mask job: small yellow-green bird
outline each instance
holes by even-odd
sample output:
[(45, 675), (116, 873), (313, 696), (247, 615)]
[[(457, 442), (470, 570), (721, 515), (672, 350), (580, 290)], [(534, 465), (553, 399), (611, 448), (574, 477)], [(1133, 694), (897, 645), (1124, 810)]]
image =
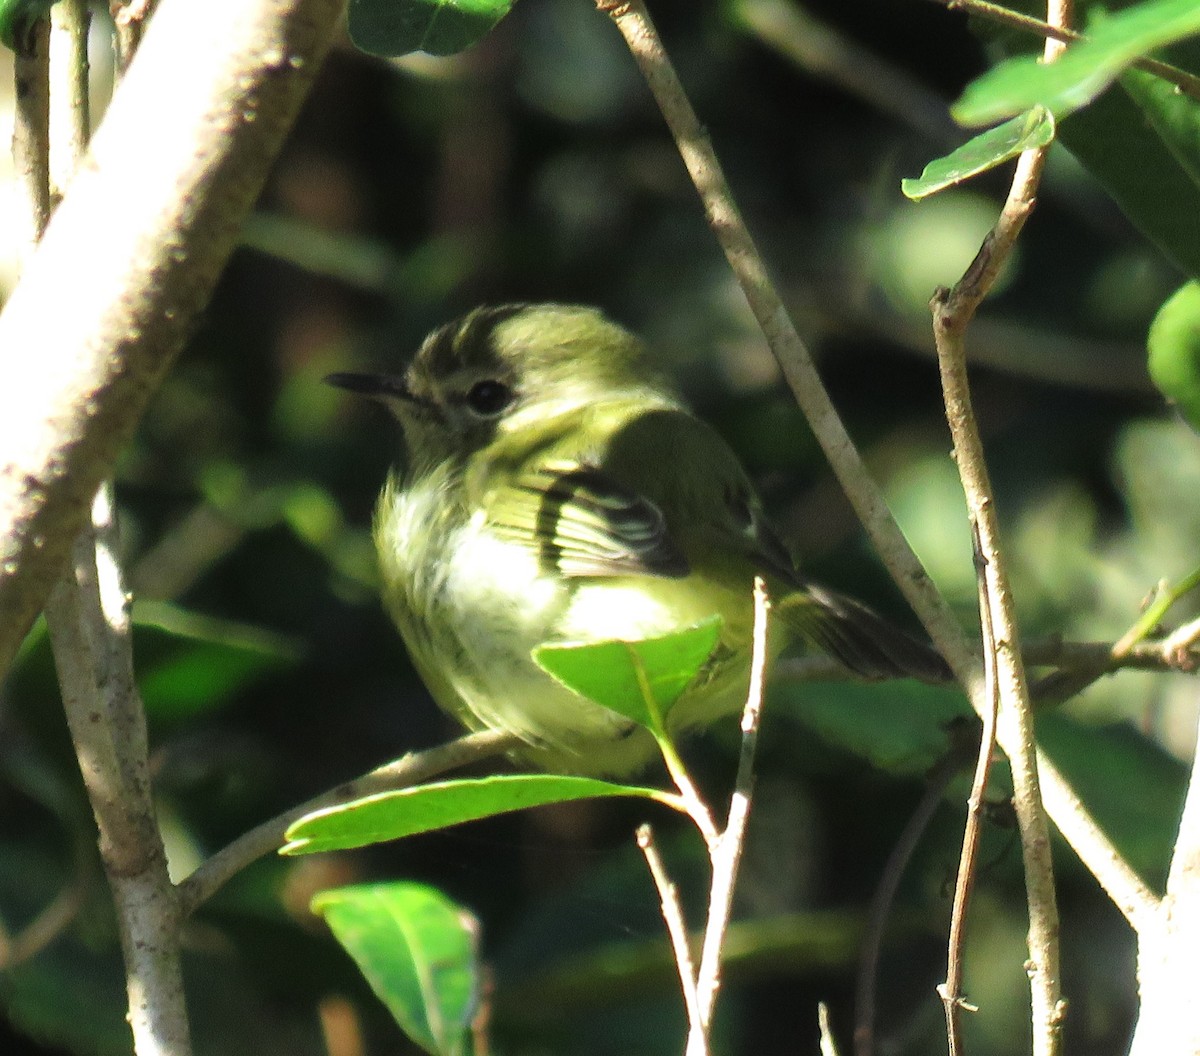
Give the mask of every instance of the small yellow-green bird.
[(950, 678), (943, 658), (858, 602), (804, 580), (765, 517), (762, 506), (737, 458), (715, 431), (688, 411), (638, 339), (593, 308), (553, 304), (482, 307), (431, 333), (403, 374), (334, 373), (330, 384), (384, 402), (401, 423), (406, 457), (384, 486), (373, 523), (385, 601), (415, 665), (439, 705), (469, 728), (510, 730), (528, 746), (518, 754), (532, 765), (559, 772), (620, 775), (642, 768), (658, 751), (650, 735), (627, 719), (574, 693), (537, 666), (530, 653), (545, 644), (645, 639), (667, 634), (719, 614), (723, 621), (717, 649), (698, 678), (668, 714), (673, 733), (741, 709), (747, 689), (753, 622), (752, 580), (762, 575), (776, 604), (771, 649), (778, 652), (791, 632), (814, 643), (864, 678), (913, 677), (933, 682)]

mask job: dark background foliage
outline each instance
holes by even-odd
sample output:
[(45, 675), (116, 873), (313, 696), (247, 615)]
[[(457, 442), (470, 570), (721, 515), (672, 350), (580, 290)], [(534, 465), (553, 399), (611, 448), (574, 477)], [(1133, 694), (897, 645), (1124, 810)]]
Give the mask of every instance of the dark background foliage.
[[(391, 422), (320, 384), (329, 370), (402, 364), (428, 330), (480, 302), (552, 300), (595, 303), (650, 340), (698, 407), (739, 451), (808, 572), (909, 621), (785, 389), (722, 258), (656, 110), (615, 30), (583, 0), (524, 0), (482, 45), (453, 60), (373, 61), (344, 46), (328, 63), (202, 327), (159, 395), (119, 473), (118, 492), (139, 623), (137, 646), (169, 846), (180, 874), (255, 822), (401, 752), (438, 743), (456, 732), (429, 702), (375, 598), (369, 524), (375, 494), (399, 447)], [(924, 131), (778, 54), (726, 3), (661, 0), (652, 12), (832, 393), (935, 578), (973, 621), (970, 546), (940, 407), (925, 301), (967, 265), (1005, 187), (998, 177), (916, 206), (903, 200), (898, 183), (947, 147), (945, 119)], [(333, 1041), (340, 1023), (362, 1031), (369, 1054), (410, 1051), (305, 906), (313, 890), (354, 879), (405, 876), (437, 884), (479, 914), (494, 975), (498, 1053), (652, 1053), (679, 1052), (684, 1020), (652, 887), (630, 838), (643, 806), (587, 804), (533, 812), (357, 854), (253, 867), (199, 914), (188, 935), (190, 996), (200, 1053), (351, 1053)], [(1120, 635), (1153, 582), (1185, 570), (1200, 474), (1194, 436), (1167, 420), (1145, 377), (1143, 335), (1155, 308), (1181, 279), (1058, 147), (1036, 213), (1009, 276), (973, 332), (977, 404), (1014, 553), (1019, 609), (1028, 634)], [(815, 1046), (816, 1001), (826, 1000), (848, 1048), (856, 954), (871, 894), (960, 702), (914, 687), (826, 685), (782, 688), (767, 712), (759, 795), (738, 910), (741, 923), (717, 1033), (720, 1051), (771, 1055)], [(85, 903), (75, 925), (38, 958), (0, 979), (5, 1052), (114, 1052), (127, 1048), (113, 930), (61, 721), (46, 643), (36, 633), (0, 705), (0, 914), (13, 931), (75, 876)], [(1064, 736), (1145, 875), (1161, 877), (1179, 790), (1179, 680), (1121, 675), (1073, 704)], [(880, 1052), (939, 1046), (945, 927), (961, 817), (959, 794), (943, 807), (901, 889), (880, 972)], [(1061, 855), (1069, 1045), (1075, 1052), (1122, 1052), (1133, 1009), (1131, 934), (1067, 853)], [(1019, 844), (997, 812), (971, 927), (968, 990), (985, 1008), (967, 1024), (975, 1052), (1005, 1054), (1026, 1049)], [(824, 1), (804, 10), (929, 93), (949, 100), (986, 62), (963, 16), (917, 0)], [(715, 798), (729, 787), (734, 731), (723, 728), (687, 746)], [(695, 902), (704, 886), (696, 838), (658, 817), (674, 869)], [(862, 76), (863, 64), (825, 49), (839, 73)], [(896, 96), (911, 119), (923, 98)]]

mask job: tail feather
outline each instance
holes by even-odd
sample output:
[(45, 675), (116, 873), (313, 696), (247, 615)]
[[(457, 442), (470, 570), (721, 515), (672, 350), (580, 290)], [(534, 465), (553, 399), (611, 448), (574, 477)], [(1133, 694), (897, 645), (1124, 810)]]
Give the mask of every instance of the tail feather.
[(943, 658), (928, 644), (918, 641), (854, 599), (813, 584), (806, 584), (802, 590), (785, 598), (776, 607), (776, 611), (789, 626), (857, 674), (867, 679), (915, 678), (928, 683), (940, 683), (953, 680), (952, 673)]

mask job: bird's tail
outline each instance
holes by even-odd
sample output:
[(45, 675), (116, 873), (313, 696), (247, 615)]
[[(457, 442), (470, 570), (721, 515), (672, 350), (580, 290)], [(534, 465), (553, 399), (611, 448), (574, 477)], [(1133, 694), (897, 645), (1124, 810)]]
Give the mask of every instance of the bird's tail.
[(856, 674), (868, 679), (915, 678), (928, 683), (950, 682), (954, 677), (944, 659), (928, 644), (918, 641), (883, 618), (865, 605), (851, 598), (810, 583), (776, 603), (773, 612), (795, 632), (819, 647)]

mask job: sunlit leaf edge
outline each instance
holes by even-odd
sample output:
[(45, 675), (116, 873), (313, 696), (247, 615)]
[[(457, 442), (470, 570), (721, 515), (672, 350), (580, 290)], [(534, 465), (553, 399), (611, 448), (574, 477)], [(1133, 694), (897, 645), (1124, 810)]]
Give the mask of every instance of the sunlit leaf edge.
[[(521, 809), (581, 799), (622, 796), (655, 800), (673, 805), (670, 795), (656, 788), (613, 783), (593, 778), (544, 774), (518, 774), (448, 780), (374, 794), (349, 803), (314, 811), (293, 823), (286, 832), (281, 854), (293, 855), (354, 848), (428, 832)], [(371, 827), (362, 825), (364, 814)]]

